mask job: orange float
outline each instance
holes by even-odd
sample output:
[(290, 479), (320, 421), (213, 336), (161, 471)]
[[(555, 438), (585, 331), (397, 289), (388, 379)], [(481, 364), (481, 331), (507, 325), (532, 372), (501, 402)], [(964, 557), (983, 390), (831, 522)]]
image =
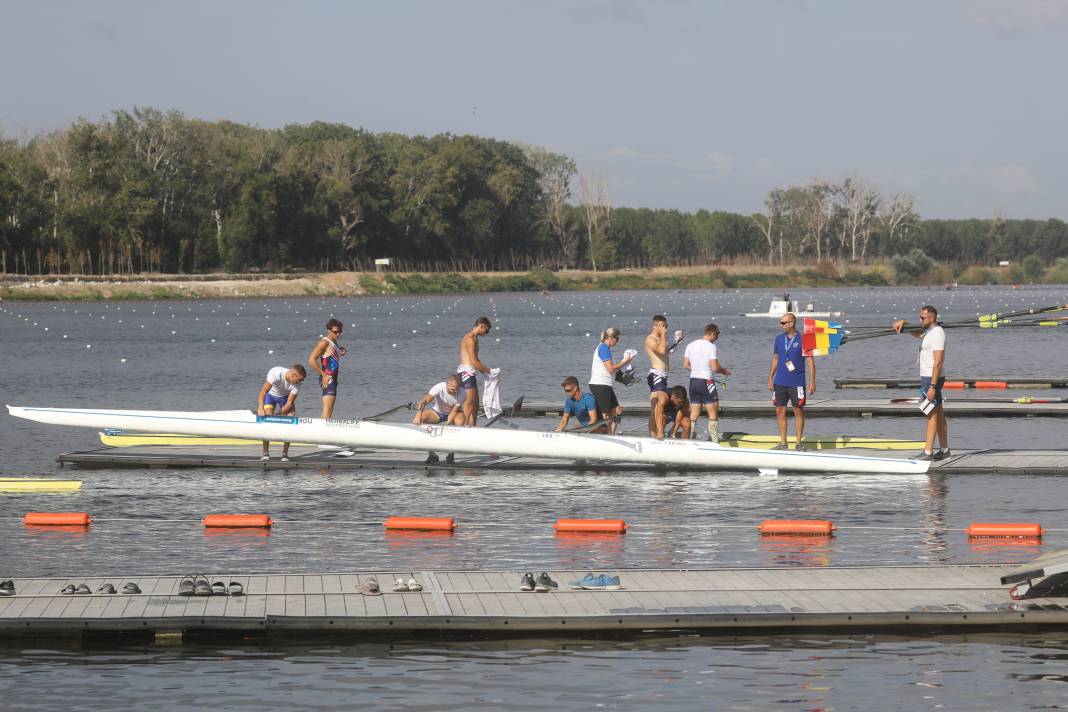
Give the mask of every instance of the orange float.
[(386, 530), (418, 530), (451, 531), (456, 528), (453, 518), (449, 517), (416, 517), (390, 516), (384, 523)]
[(1003, 381), (976, 381), (974, 384), (974, 388), (979, 389), (1006, 389), (1008, 386), (1007, 382)]
[(973, 522), (965, 530), (969, 538), (991, 537), (1006, 538), (1042, 538), (1044, 531), (1039, 523), (1021, 523)]
[(606, 533), (625, 534), (627, 526), (624, 520), (620, 519), (558, 519), (554, 525), (554, 529), (559, 533), (565, 532), (574, 533)]
[(83, 512), (29, 512), (24, 515), (23, 521), (24, 525), (40, 526), (81, 526), (86, 527), (90, 525), (91, 519), (87, 513)]
[(943, 390), (948, 389), (964, 389), (966, 384), (962, 381), (946, 381), (943, 385)]
[(210, 528), (269, 528), (274, 524), (268, 514), (209, 514), (204, 517), (203, 522), (204, 526)]
[(762, 521), (758, 528), (762, 535), (809, 535), (832, 536), (837, 528), (831, 520), (768, 520)]

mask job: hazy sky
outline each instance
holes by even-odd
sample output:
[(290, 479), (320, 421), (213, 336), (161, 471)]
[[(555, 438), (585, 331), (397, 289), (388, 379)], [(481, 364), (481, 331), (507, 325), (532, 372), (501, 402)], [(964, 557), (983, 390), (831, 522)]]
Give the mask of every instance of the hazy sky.
[(718, 1), (540, 0), (208, 1), (0, 0), (0, 132), (13, 137), (63, 127), (79, 116), (97, 120), (115, 109), (151, 106), (205, 119), (223, 118), (270, 128), (320, 120), (410, 134), (465, 133), (542, 145), (574, 157), (583, 172), (607, 175), (614, 205), (759, 211), (766, 191), (819, 176), (834, 179), (854, 174), (875, 182), (884, 193), (911, 192), (923, 217), (987, 217), (1000, 208), (1009, 217), (1068, 217), (1068, 0), (722, 0)]

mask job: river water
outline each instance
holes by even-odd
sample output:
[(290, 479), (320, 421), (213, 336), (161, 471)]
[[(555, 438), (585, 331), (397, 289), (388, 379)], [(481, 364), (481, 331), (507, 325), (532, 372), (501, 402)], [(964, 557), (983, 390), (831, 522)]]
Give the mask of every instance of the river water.
[[(204, 570), (232, 572), (460, 569), (622, 569), (641, 567), (804, 566), (874, 563), (964, 563), (1022, 561), (1068, 545), (1062, 523), (1068, 499), (1068, 478), (1041, 476), (760, 476), (749, 473), (484, 472), (460, 471), (259, 472), (215, 470), (70, 470), (57, 467), (54, 454), (97, 446), (95, 432), (37, 425), (0, 414), (0, 460), (4, 476), (75, 476), (85, 483), (75, 495), (0, 495), (0, 576), (116, 577)], [(170, 707), (201, 703), (292, 709), (645, 708), (667, 704), (677, 709), (995, 709), (1064, 707), (1068, 637), (1053, 633), (903, 638), (888, 636), (637, 636), (615, 639), (524, 639), (505, 641), (255, 641), (156, 646), (75, 647), (0, 640), (0, 693), (24, 709), (55, 709), (77, 695), (78, 708)], [(653, 314), (662, 313), (694, 339), (710, 320), (721, 326), (720, 361), (733, 370), (724, 399), (763, 399), (776, 320), (743, 318), (742, 312), (767, 310), (772, 291), (726, 290), (152, 302), (0, 304), (0, 358), (7, 404), (187, 410), (251, 408), (268, 367), (303, 362), (331, 315), (344, 321), (346, 346), (336, 415), (356, 417), (415, 399), (456, 366), (458, 338), (482, 314), (496, 327), (482, 342), (483, 361), (502, 368), (503, 399), (558, 400), (564, 374), (586, 379), (599, 330), (613, 324), (624, 330), (620, 348), (639, 348)], [(919, 305), (934, 303), (945, 320), (1067, 302), (1064, 287), (953, 289), (822, 289), (794, 293), (804, 303), (846, 312), (850, 324), (882, 324), (916, 315)], [(948, 377), (1063, 375), (1067, 329), (1038, 328), (949, 331)], [(833, 392), (833, 378), (915, 375), (917, 340), (903, 336), (856, 342), (817, 362), (817, 397), (911, 397), (908, 391)], [(952, 447), (1063, 447), (1064, 421), (1040, 418), (951, 420)], [(767, 517), (832, 518), (841, 534), (824, 543), (760, 541), (753, 527)], [(960, 530), (972, 521), (1038, 521), (1050, 531), (1041, 545), (969, 543)], [(917, 419), (812, 419), (808, 433), (919, 437), (922, 423)], [(266, 512), (281, 523), (267, 535), (209, 537), (198, 523), (203, 514), (224, 511)], [(623, 517), (632, 528), (625, 538), (557, 539), (550, 525), (559, 517)], [(380, 521), (391, 515), (454, 516), (461, 525), (453, 537), (386, 537)], [(88, 511), (97, 522), (87, 533), (24, 530), (21, 515), (30, 510)], [(774, 433), (771, 420), (723, 419), (721, 430)], [(318, 415), (317, 389), (308, 386), (297, 403), (300, 414)], [(644, 383), (617, 390), (624, 404), (647, 399)], [(682, 383), (681, 356), (676, 356), (671, 381)], [(623, 428), (640, 426), (645, 419), (625, 416)], [(546, 418), (523, 424), (551, 428)]]

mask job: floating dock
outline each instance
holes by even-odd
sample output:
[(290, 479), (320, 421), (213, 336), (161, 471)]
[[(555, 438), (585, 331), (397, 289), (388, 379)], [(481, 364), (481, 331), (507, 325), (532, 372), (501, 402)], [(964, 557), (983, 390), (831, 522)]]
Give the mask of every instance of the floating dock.
[[(967, 397), (955, 397), (952, 392), (946, 392), (945, 413), (953, 418), (970, 417), (1068, 417), (1068, 403), (969, 402)], [(888, 399), (810, 399), (805, 406), (805, 417), (902, 417), (921, 418), (917, 403), (892, 403)], [(728, 395), (720, 403), (720, 417), (752, 417), (773, 418), (776, 410), (769, 400), (732, 400)], [(558, 402), (525, 402), (516, 416), (561, 416), (562, 400)], [(622, 403), (624, 415), (648, 417), (651, 405), (647, 402)]]
[[(1051, 377), (1041, 376), (1033, 377), (1005, 378), (982, 377), (978, 378), (969, 378), (947, 377), (947, 381), (962, 382), (965, 388), (977, 388), (976, 384), (1004, 384), (1003, 388), (1040, 390), (1045, 389), (1061, 389), (1068, 388), (1068, 376)], [(846, 378), (833, 380), (837, 389), (919, 389), (919, 380), (915, 377), (910, 378)], [(979, 386), (983, 389), (990, 386)]]
[[(127, 633), (166, 635), (203, 631), (243, 633), (342, 632), (389, 635), (439, 635), (457, 632), (498, 636), (533, 632), (559, 634), (687, 629), (732, 632), (811, 630), (828, 631), (906, 629), (914, 632), (948, 629), (1068, 626), (1068, 599), (1039, 598), (1014, 602), (999, 578), (1015, 570), (1008, 565), (884, 566), (797, 568), (732, 568), (697, 570), (626, 570), (605, 572), (621, 577), (621, 591), (568, 590), (567, 583), (585, 576), (585, 571), (555, 570), (547, 572), (561, 587), (548, 593), (519, 592), (520, 571), (388, 571), (318, 574), (208, 575), (208, 579), (242, 583), (245, 594), (240, 596), (178, 596), (179, 576), (15, 578), (16, 595), (0, 599), (0, 630), (6, 635), (69, 635)], [(63, 585), (84, 583), (94, 592), (105, 581), (119, 587), (128, 580), (138, 584), (143, 594), (59, 595)], [(389, 584), (397, 578), (415, 577), (424, 587), (421, 592), (392, 593)], [(382, 596), (364, 596), (356, 588), (373, 576), (384, 590)]]
[[(444, 462), (444, 453), (440, 451), (441, 463), (426, 464), (426, 453), (410, 451), (363, 450), (353, 451), (322, 449), (315, 446), (291, 446), (289, 462), (280, 462), (277, 449), (269, 462), (260, 461), (260, 449), (255, 446), (188, 446), (144, 445), (119, 448), (105, 447), (56, 455), (57, 462), (85, 468), (144, 468), (157, 469), (212, 468), (263, 470), (303, 470), (342, 471), (369, 469), (419, 471), (458, 469), (467, 470), (541, 470), (647, 472), (691, 471), (700, 469), (675, 466), (655, 468), (640, 464), (588, 462), (481, 455), (457, 455), (452, 466)], [(942, 474), (1068, 474), (1068, 450), (1022, 450), (988, 449), (971, 451), (955, 450), (952, 457), (932, 464), (930, 472)], [(908, 457), (916, 452), (852, 450), (857, 453), (869, 453), (883, 457)]]

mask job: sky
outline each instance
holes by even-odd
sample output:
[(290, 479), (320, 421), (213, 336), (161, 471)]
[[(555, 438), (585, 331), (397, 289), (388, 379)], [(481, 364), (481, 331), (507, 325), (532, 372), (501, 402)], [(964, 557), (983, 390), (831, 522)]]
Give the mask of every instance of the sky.
[(525, 0), (229, 0), (0, 0), (0, 135), (15, 139), (63, 128), (79, 117), (98, 120), (118, 109), (148, 106), (209, 120), (224, 119), (270, 128), (319, 120), (406, 134), (469, 134), (539, 145), (574, 158), (583, 174), (606, 179), (614, 206), (750, 212), (761, 210), (768, 191), (818, 178), (860, 177), (886, 194), (909, 193), (924, 218), (1068, 217), (1068, 0)]

